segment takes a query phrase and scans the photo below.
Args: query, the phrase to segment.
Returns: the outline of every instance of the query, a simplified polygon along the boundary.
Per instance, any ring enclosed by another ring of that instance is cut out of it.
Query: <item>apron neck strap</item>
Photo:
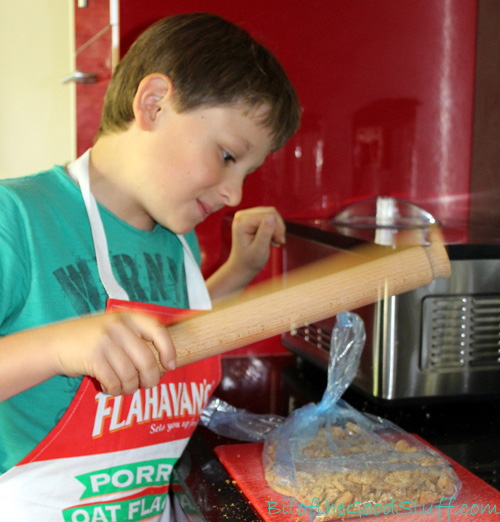
[[[90,149],[75,161],[68,165],[67,170],[73,180],[79,185],[87,212],[90,224],[94,245],[99,276],[106,292],[110,298],[129,301],[129,297],[125,290],[119,285],[113,273],[111,266],[106,236],[96,201],[90,190],[89,169]]]
[[[210,296],[200,269],[188,244],[184,236],[177,234],[177,236],[183,246],[185,271],[187,290],[190,308],[197,310],[210,310],[212,307]]]
[[[67,169],[71,178],[79,185],[89,220],[96,256],[97,267],[100,279],[109,298],[127,301],[129,300],[128,294],[120,285],[116,279],[112,270],[106,236],[96,200],[90,190],[89,170],[90,154],[90,149],[76,160],[68,165]],[[211,308],[211,300],[199,267],[184,236],[176,234],[183,247],[187,289],[190,308],[202,310],[207,310]]]

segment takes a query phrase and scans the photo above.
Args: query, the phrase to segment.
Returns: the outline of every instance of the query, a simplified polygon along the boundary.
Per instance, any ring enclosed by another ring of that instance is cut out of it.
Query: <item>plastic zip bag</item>
[[[307,405],[293,412],[283,424],[269,434],[265,441],[263,458],[266,480],[273,489],[298,501],[300,506],[308,509],[311,520],[321,521],[385,513],[409,512],[416,506],[431,504],[458,494],[461,483],[447,460],[392,423],[378,417],[360,413],[340,398],[355,377],[365,339],[364,325],[360,317],[352,313],[338,314],[332,335],[327,388],[320,403]]]
[[[285,418],[278,415],[270,414],[257,414],[251,413],[246,410],[237,408],[220,399],[212,397],[209,403],[203,411],[201,415],[199,424],[206,427],[215,433],[223,436],[247,442],[263,442],[268,434],[278,426],[284,422]]]

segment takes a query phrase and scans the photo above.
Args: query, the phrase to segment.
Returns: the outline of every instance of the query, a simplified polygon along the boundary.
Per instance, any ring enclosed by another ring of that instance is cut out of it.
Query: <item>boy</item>
[[[0,292],[0,445],[0,497],[2,509],[16,509],[16,520],[107,520],[169,520],[167,489],[171,467],[182,451],[220,375],[217,358],[162,374],[148,340],[165,369],[175,369],[175,348],[158,318],[163,308],[152,316],[130,311],[103,315],[107,298],[119,300],[118,309],[124,311],[128,300],[179,308],[209,308],[211,300],[244,288],[268,260],[270,243],[283,243],[284,223],[274,208],[258,208],[236,213],[233,225],[233,244],[229,260],[204,285],[198,267],[199,253],[193,228],[215,210],[240,204],[243,180],[296,131],[301,113],[294,90],[277,60],[244,31],[217,16],[202,13],[168,18],[156,23],[139,38],[115,70],[105,100],[101,124],[93,148],[66,169],[61,167],[27,178],[4,181],[0,187],[0,207],[4,213],[0,227]],[[174,433],[179,423],[165,421],[183,417],[183,428]]]

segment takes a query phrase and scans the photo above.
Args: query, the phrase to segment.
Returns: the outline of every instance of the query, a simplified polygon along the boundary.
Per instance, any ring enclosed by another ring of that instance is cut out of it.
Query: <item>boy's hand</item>
[[[166,328],[155,319],[141,314],[129,313],[112,313],[70,321],[56,325],[52,328],[64,328],[66,332],[65,342],[51,343],[55,353],[58,366],[58,373],[70,376],[88,375],[97,379],[101,384],[103,391],[110,394],[131,394],[139,388],[148,388],[157,385],[163,373],[157,362],[157,357],[148,341],[153,344],[163,368],[175,369],[175,349]]]
[[[285,225],[281,216],[274,207],[256,207],[235,212],[232,227],[232,246],[230,259],[235,269],[248,273],[252,279],[265,265],[269,258],[271,245],[279,246],[285,243]]]
[[[285,243],[285,225],[281,216],[274,207],[257,207],[239,211],[234,215],[232,227],[232,248],[228,260],[208,279],[207,284],[211,298],[214,300],[242,290],[246,287],[264,266],[269,258],[271,245],[279,246]]]

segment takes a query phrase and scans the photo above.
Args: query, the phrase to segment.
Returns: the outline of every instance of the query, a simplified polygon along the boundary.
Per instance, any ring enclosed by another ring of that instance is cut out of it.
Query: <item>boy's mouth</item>
[[[197,202],[202,218],[204,219],[210,215],[213,211],[211,207],[200,200],[198,198]]]

